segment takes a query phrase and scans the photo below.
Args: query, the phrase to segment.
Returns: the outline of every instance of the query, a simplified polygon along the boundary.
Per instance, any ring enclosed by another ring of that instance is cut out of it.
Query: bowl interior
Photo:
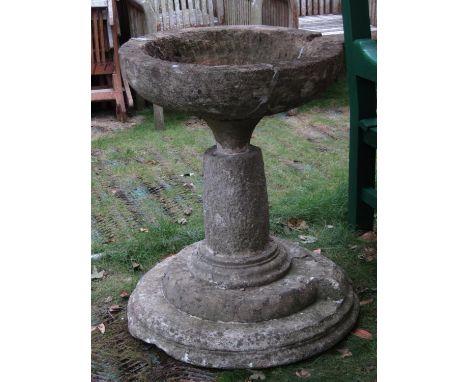
[[[314,54],[314,44],[309,43],[318,35],[306,33],[292,33],[287,30],[264,31],[252,29],[240,30],[221,30],[211,29],[209,30],[193,30],[189,33],[181,33],[168,35],[150,42],[145,47],[146,53],[153,57],[167,61],[211,66],[224,65],[241,65],[272,64],[306,59],[310,55]]]

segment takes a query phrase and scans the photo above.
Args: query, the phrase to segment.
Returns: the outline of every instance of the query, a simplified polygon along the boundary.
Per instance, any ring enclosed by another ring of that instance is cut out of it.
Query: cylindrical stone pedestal
[[[231,288],[262,285],[275,280],[282,276],[289,268],[290,261],[287,255],[269,236],[269,224],[268,201],[262,154],[258,147],[247,145],[244,151],[233,153],[227,153],[220,150],[215,146],[207,150],[204,156],[204,208],[205,240],[200,244],[198,252],[192,256],[189,265],[192,274],[199,278],[222,286]]]
[[[158,264],[143,277],[130,297],[128,309],[129,330],[133,336],[157,345],[173,357],[196,365],[220,368],[259,368],[291,363],[323,351],[337,343],[354,325],[358,312],[358,301],[344,272],[327,258],[277,238],[270,236],[267,192],[261,149],[248,143],[257,120],[235,121],[218,121],[207,119],[218,143],[204,154],[204,197],[205,240],[186,247],[182,251]]]

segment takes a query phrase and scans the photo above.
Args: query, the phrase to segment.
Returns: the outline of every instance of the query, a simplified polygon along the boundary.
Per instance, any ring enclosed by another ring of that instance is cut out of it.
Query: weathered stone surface
[[[343,69],[343,43],[311,32],[278,27],[260,26],[226,26],[222,27],[194,28],[157,33],[143,37],[132,39],[121,47],[120,54],[122,67],[131,85],[144,98],[165,108],[221,120],[240,119],[259,119],[266,115],[288,110],[309,100],[335,78]]]
[[[187,247],[178,254],[157,265],[142,278],[130,298],[128,311],[129,329],[132,335],[160,347],[173,357],[197,365],[224,368],[262,368],[294,362],[325,350],[339,341],[356,322],[359,304],[347,278],[341,269],[324,257],[270,236],[267,191],[261,150],[249,143],[255,126],[264,115],[283,111],[307,101],[333,79],[343,66],[342,43],[328,41],[310,32],[265,26],[200,28],[156,34],[130,41],[121,48],[121,60],[124,71],[132,86],[147,99],[166,108],[192,113],[206,119],[215,137],[216,145],[206,151],[204,158],[204,198],[205,240]]]
[[[292,260],[292,266],[287,275],[276,283],[286,289],[295,288],[302,281],[316,290],[310,296],[311,303],[292,312],[280,312],[277,318],[265,320],[265,309],[270,305],[276,305],[282,300],[274,292],[275,286],[245,288],[245,290],[230,290],[233,306],[228,306],[233,315],[231,319],[216,320],[216,309],[223,310],[227,305],[213,306],[212,298],[215,292],[222,293],[222,289],[206,284],[205,297],[200,301],[194,299],[193,304],[197,304],[199,308],[210,307],[207,313],[196,313],[206,317],[198,317],[169,302],[164,290],[165,278],[180,280],[182,274],[188,275],[185,263],[189,256],[197,250],[198,242],[185,248],[177,255],[170,257],[157,265],[143,277],[130,297],[128,309],[129,330],[132,335],[145,341],[156,345],[177,359],[197,365],[220,368],[262,368],[291,363],[324,351],[339,342],[354,325],[358,315],[359,303],[344,272],[327,258],[287,242],[280,240]],[[266,293],[270,301],[266,303],[267,299],[261,293]],[[180,266],[182,270],[173,273]],[[229,305],[229,296],[225,301]],[[183,309],[191,310],[186,305]]]

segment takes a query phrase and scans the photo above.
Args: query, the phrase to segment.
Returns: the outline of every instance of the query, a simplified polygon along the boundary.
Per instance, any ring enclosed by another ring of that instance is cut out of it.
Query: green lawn
[[[158,370],[172,367],[173,361],[153,347],[149,347],[130,337],[125,330],[125,310],[110,318],[106,311],[110,304],[126,304],[119,296],[121,290],[132,291],[140,277],[157,262],[188,244],[203,239],[202,199],[203,185],[201,161],[204,151],[214,143],[210,130],[189,116],[166,113],[166,131],[153,130],[151,113],[146,110],[144,122],[130,129],[109,134],[92,141],[92,252],[105,254],[101,259],[93,262],[97,269],[106,271],[105,278],[92,282],[92,324],[106,322],[106,331],[103,335],[96,330],[92,333],[93,372],[105,373],[111,380],[140,380],[158,380]],[[358,327],[373,333],[372,339],[367,340],[351,335],[338,347],[348,348],[353,356],[342,358],[336,349],[296,364],[264,370],[266,381],[376,381],[376,260],[365,256],[374,250],[376,244],[362,241],[346,224],[348,144],[348,109],[345,82],[342,78],[314,101],[300,108],[298,115],[290,117],[284,114],[264,118],[255,130],[252,144],[262,147],[268,186],[272,234],[298,242],[298,235],[312,235],[318,239],[315,243],[303,245],[310,249],[321,248],[322,253],[345,269],[361,299],[375,299],[362,307]],[[218,381],[244,381],[251,375],[251,371],[235,370],[214,372]],[[288,228],[287,221],[291,218],[304,219],[309,226],[308,230],[299,232]],[[137,371],[119,366],[127,359],[144,365]],[[309,377],[299,378],[295,372],[302,369],[308,370]],[[125,344],[125,351],[113,351],[116,342]]]

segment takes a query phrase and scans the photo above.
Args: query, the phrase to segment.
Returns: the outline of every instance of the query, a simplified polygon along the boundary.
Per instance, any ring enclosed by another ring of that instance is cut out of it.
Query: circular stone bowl
[[[259,26],[227,26],[221,27],[191,28],[154,34],[132,39],[120,47],[120,59],[124,74],[133,88],[145,99],[164,108],[209,118],[226,120],[239,119],[259,119],[265,115],[278,113],[303,104],[325,87],[342,71],[344,63],[342,42],[322,37],[317,33],[279,27]]]

